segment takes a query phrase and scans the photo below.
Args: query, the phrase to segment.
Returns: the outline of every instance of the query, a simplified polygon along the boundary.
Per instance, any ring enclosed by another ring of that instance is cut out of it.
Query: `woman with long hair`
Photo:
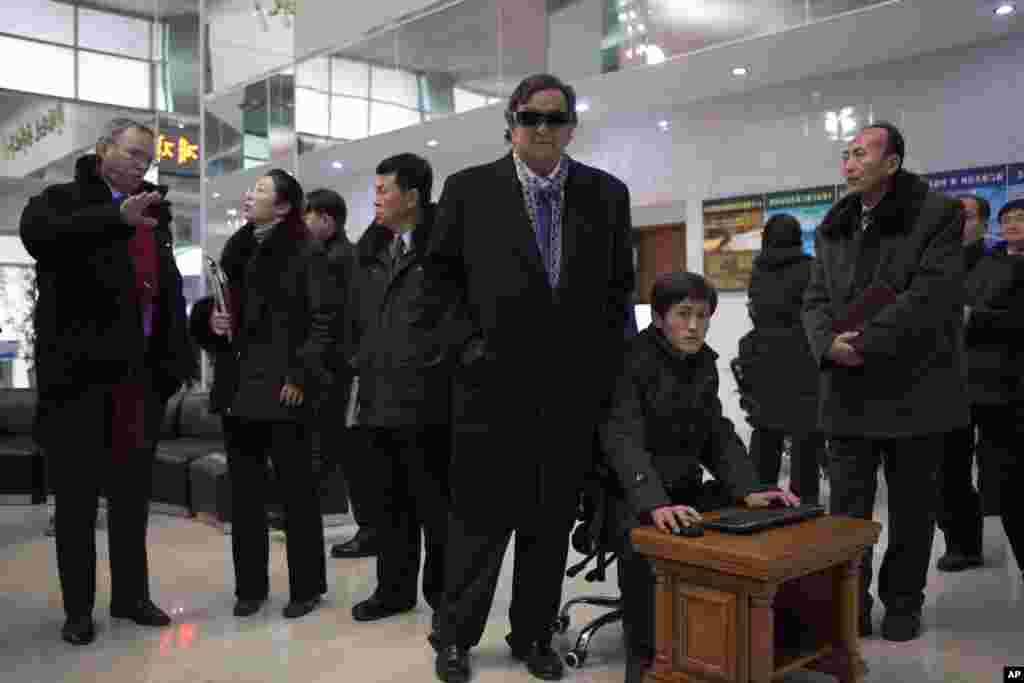
[[[242,210],[247,223],[227,241],[219,261],[227,282],[224,310],[210,298],[194,305],[190,326],[198,344],[215,355],[215,375],[211,395],[211,410],[222,415],[232,493],[232,545],[236,584],[235,616],[244,617],[258,612],[269,597],[269,548],[267,512],[267,457],[271,459],[276,475],[276,496],[283,505],[290,592],[290,600],[283,613],[288,619],[303,616],[316,608],[327,589],[323,527],[309,435],[313,399],[323,374],[323,356],[330,343],[330,304],[321,293],[325,277],[323,254],[310,238],[302,221],[303,189],[291,174],[276,168],[260,178],[245,197]]]

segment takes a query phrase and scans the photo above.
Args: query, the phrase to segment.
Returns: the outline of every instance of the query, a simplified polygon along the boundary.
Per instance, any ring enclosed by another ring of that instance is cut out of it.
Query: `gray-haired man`
[[[198,371],[188,338],[181,276],[173,259],[169,204],[163,199],[166,189],[144,181],[143,176],[153,163],[154,132],[142,123],[120,118],[108,125],[96,147],[96,151],[77,160],[75,181],[51,186],[30,200],[22,215],[20,229],[23,242],[36,261],[38,296],[35,321],[39,397],[36,419],[36,440],[48,453],[55,483],[57,560],[67,619],[61,636],[71,644],[86,645],[96,637],[91,614],[95,599],[96,567],[95,522],[99,492],[107,496],[112,593],[110,615],[150,626],[167,626],[171,619],[150,600],[145,539],[152,461],[166,400]]]

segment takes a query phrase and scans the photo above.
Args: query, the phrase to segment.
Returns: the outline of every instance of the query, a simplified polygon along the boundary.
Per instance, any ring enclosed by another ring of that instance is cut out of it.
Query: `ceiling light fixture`
[[[335,169],[342,169],[343,167],[343,162],[339,161],[336,161],[332,162],[332,167]]]
[[[1008,16],[1016,12],[1016,6],[1012,3],[1007,2],[1001,4],[994,10],[994,14],[1001,17]]]
[[[218,192],[214,192],[212,195],[212,198],[215,199],[219,199],[221,196],[222,195]]]
[[[660,120],[658,123],[658,127],[663,131],[668,129],[669,125],[669,121],[665,120]]]
[[[581,101],[577,103],[575,108],[577,112],[586,112],[590,110],[590,106],[588,102]]]
[[[426,142],[426,145],[431,148],[436,147],[439,145],[439,141],[435,139],[431,139]]]
[[[732,68],[731,73],[734,77],[743,77],[749,75],[749,69],[744,66],[738,66]]]

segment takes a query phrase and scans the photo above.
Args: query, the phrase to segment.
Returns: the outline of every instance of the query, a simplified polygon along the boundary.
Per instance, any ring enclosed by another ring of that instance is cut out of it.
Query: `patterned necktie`
[[[555,287],[558,281],[558,264],[554,262],[552,246],[552,229],[554,205],[558,198],[558,189],[555,184],[542,181],[537,182],[537,204],[536,211],[537,233],[537,240],[543,264],[547,273],[550,286]]]

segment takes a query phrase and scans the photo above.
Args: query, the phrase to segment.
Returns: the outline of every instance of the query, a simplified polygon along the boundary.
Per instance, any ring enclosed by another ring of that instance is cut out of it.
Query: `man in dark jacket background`
[[[377,500],[372,516],[378,530],[377,590],[352,608],[355,621],[373,621],[413,609],[417,602],[422,530],[427,548],[422,578],[424,598],[435,611],[440,607],[444,576],[444,553],[448,508],[448,387],[450,376],[446,347],[439,338],[442,326],[428,333],[410,326],[412,305],[422,293],[424,272],[422,263],[434,221],[434,207],[430,200],[434,174],[427,160],[413,154],[401,154],[382,161],[376,169],[375,221],[357,242],[355,262],[346,309],[349,322],[347,340],[355,372],[359,375],[357,421],[370,440],[361,456],[360,475],[353,485],[365,487]]]
[[[937,525],[943,532],[946,543],[946,551],[935,566],[941,571],[961,571],[983,565],[982,550],[983,522],[981,501],[974,483],[973,469],[976,442],[979,429],[978,415],[986,412],[981,406],[990,402],[985,380],[971,382],[970,353],[968,349],[964,368],[967,373],[971,419],[969,425],[950,431],[950,440],[944,454],[940,475],[940,503],[937,515]],[[970,291],[973,271],[985,255],[985,237],[991,210],[989,202],[981,196],[968,195],[959,198],[963,209],[964,223],[962,237],[965,275],[968,291],[968,306],[971,302]],[[983,352],[977,360],[984,366],[985,360]],[[984,377],[985,367],[978,370]]]
[[[906,146],[900,130],[888,123],[875,123],[861,130],[844,152],[842,169],[851,193],[832,208],[817,231],[815,264],[805,298],[803,318],[812,353],[822,372],[821,425],[830,439],[830,512],[870,519],[874,511],[878,465],[883,464],[888,491],[889,539],[879,578],[879,595],[887,610],[881,632],[887,640],[904,641],[918,637],[935,525],[939,468],[949,431],[967,425],[968,415],[962,367],[963,255],[961,242],[962,214],[959,202],[930,191],[925,180],[902,169]],[[871,599],[872,551],[867,551],[862,563],[861,634],[871,634]]]
[[[129,119],[116,119],[108,125],[93,154],[79,158],[74,182],[51,186],[30,201],[21,218],[21,239],[36,262],[39,294],[35,312],[38,394],[36,441],[47,450],[55,481],[57,560],[67,619],[62,631],[63,640],[80,646],[92,642],[96,635],[92,615],[95,599],[96,569],[95,523],[100,492],[108,499],[111,578],[111,615],[151,626],[167,626],[171,619],[150,600],[146,539],[152,463],[166,401],[187,381],[197,376],[196,360],[188,338],[181,276],[173,257],[170,206],[163,198],[168,188],[143,181],[153,162],[155,135],[146,125]]]
[[[813,259],[802,251],[801,225],[792,215],[780,214],[769,219],[763,231],[763,249],[755,259],[749,291],[749,312],[755,328],[748,344],[753,349],[744,380],[749,383],[755,408],[750,417],[754,429],[751,439],[750,454],[762,482],[777,483],[785,437],[790,437],[790,488],[805,503],[817,503],[819,498],[820,470],[824,453],[824,438],[817,425],[819,376],[801,321],[803,297],[810,278]]]
[[[345,480],[354,518],[359,526],[358,532],[346,542],[334,545],[331,550],[332,556],[338,558],[368,557],[376,554],[376,530],[369,516],[375,494],[371,487],[362,485],[360,476],[365,454],[365,439],[362,431],[346,426],[345,419],[353,377],[348,354],[344,346],[346,317],[344,307],[353,268],[354,249],[345,232],[347,206],[340,194],[322,187],[307,194],[304,219],[311,236],[323,246],[329,282],[326,291],[337,307],[331,336],[335,343],[325,359],[331,378],[330,385],[325,388],[317,420],[324,467],[340,467]]]

